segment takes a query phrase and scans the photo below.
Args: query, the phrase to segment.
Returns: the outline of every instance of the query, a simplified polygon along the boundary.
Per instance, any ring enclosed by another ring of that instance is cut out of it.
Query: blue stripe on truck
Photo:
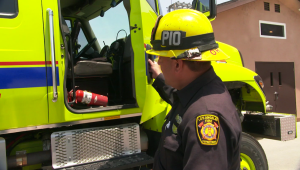
[[[51,86],[53,85],[52,76],[52,68],[50,67],[23,67],[21,68],[0,68],[0,89],[7,89],[20,88],[41,87]],[[57,84],[59,87],[59,80],[58,67],[56,67],[57,80]]]

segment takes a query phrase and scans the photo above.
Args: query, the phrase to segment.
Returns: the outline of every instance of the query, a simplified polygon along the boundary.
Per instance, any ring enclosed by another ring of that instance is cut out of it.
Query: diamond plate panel
[[[52,155],[52,163],[54,169],[61,168],[89,163],[129,155],[139,153],[141,152],[140,140],[139,125],[137,124],[125,124],[123,125],[114,126],[106,127],[102,127],[83,129],[56,132],[52,133],[51,137]]]
[[[0,169],[4,169],[3,170],[7,169],[7,163],[6,148],[6,142],[4,138],[0,137]]]
[[[278,118],[280,119],[280,126],[281,136],[281,140],[284,141],[295,139],[296,133],[296,124],[295,120],[296,121],[294,116],[285,116],[287,117],[282,117]]]
[[[144,153],[139,153],[141,154],[136,154],[123,157],[117,159],[113,159],[97,162],[83,165],[72,167],[61,169],[62,170],[114,170],[125,169],[129,169],[129,167],[136,167],[142,165],[149,164],[153,163],[153,158],[149,156]],[[126,166],[128,168],[123,168]]]

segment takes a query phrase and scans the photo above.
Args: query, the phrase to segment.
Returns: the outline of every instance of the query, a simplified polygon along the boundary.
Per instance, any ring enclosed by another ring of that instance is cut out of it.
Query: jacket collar
[[[185,107],[196,93],[198,91],[204,86],[210,82],[215,78],[217,77],[216,72],[215,74],[214,70],[212,66],[210,69],[203,74],[198,77],[192,82],[186,86],[181,90],[179,90],[175,92],[177,95],[179,99],[182,106]]]

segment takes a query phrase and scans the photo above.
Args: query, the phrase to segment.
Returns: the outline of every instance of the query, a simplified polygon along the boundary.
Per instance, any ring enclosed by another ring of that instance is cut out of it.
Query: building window
[[[275,12],[281,13],[280,12],[280,5],[279,4],[275,4]]]
[[[261,20],[259,21],[260,37],[269,38],[286,39],[286,24],[284,23],[271,22],[267,21],[261,21]]]
[[[15,18],[18,14],[18,0],[0,0],[0,18]]]
[[[270,11],[270,3],[266,2],[264,2],[264,10],[266,11]]]

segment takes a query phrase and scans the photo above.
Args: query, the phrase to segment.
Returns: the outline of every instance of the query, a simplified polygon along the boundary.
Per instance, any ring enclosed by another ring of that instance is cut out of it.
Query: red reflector
[[[226,60],[217,60],[218,63],[227,63]]]

